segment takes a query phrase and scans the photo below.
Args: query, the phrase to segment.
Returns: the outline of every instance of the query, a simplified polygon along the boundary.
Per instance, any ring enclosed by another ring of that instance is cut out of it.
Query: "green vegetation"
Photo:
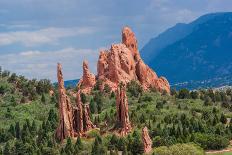
[[[145,125],[148,127],[153,143],[153,155],[172,154],[192,154],[196,155],[204,154],[203,150],[214,150],[223,149],[229,146],[229,141],[232,137],[232,91],[228,90],[224,92],[210,90],[204,90],[190,91],[186,89],[178,91],[172,90],[170,96],[165,93],[160,94],[155,89],[144,93],[139,84],[133,81],[127,85],[127,92],[129,107],[129,116],[134,130],[126,137],[119,137],[113,132],[116,122],[116,116],[115,95],[107,86],[104,92],[100,92],[97,85],[90,95],[81,95],[82,100],[86,103],[90,102],[91,118],[100,130],[96,129],[88,132],[86,138],[66,139],[62,144],[55,139],[55,132],[58,122],[58,113],[57,90],[48,80],[30,80],[4,70],[0,75],[0,154],[49,154],[53,155],[58,154],[68,155],[87,154],[116,154],[121,151],[123,155],[132,154],[143,154],[143,147],[141,137],[141,130]],[[49,95],[50,90],[54,90],[54,96]],[[68,89],[68,92],[77,90]]]

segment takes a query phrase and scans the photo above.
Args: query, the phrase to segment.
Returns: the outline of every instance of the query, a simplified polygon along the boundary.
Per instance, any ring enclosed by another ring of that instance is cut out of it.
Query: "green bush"
[[[228,146],[229,145],[229,141],[228,138],[221,136],[222,135],[210,134],[196,133],[193,135],[194,139],[193,141],[197,144],[198,144],[204,149],[210,149],[215,150],[222,149]]]
[[[131,82],[127,84],[127,88],[128,92],[132,95],[130,96],[138,97],[139,97],[139,96],[142,92],[143,89],[142,88],[140,85],[141,84],[139,84],[135,81],[131,81]]]
[[[203,149],[196,145],[191,143],[186,143],[188,144],[178,144],[170,146],[171,147],[162,146],[154,149],[153,155],[204,155],[204,153]]]

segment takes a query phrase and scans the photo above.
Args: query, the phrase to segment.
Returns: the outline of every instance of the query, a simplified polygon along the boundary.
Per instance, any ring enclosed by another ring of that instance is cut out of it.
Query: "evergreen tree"
[[[16,100],[14,96],[12,96],[10,100],[11,104],[14,106],[18,105],[17,104]]]
[[[96,103],[92,98],[90,101],[90,110],[92,114],[97,113],[97,107]]]
[[[227,119],[225,115],[222,113],[220,119],[221,123],[226,124],[227,123]]]
[[[44,94],[42,94],[41,101],[44,105],[46,103],[46,99]]]
[[[67,141],[65,148],[66,149],[64,149],[66,154],[69,155],[73,155],[74,151],[74,147],[72,143],[71,138],[68,138]]]
[[[33,136],[35,136],[37,131],[37,128],[35,120],[33,120],[32,127],[31,125],[30,131]]]
[[[106,150],[104,147],[103,143],[102,145],[102,140],[100,136],[98,134],[95,139],[94,144],[93,143],[91,154],[94,155],[105,155],[107,151]]]
[[[15,134],[17,139],[20,139],[21,138],[21,134],[19,122],[16,122],[15,129]]]
[[[11,150],[10,143],[8,141],[5,146],[3,151],[3,155],[10,155],[11,154]]]
[[[133,139],[131,146],[131,150],[129,150],[133,153],[131,154],[142,154],[143,152],[143,144],[140,137],[139,133],[136,131],[134,131],[133,135],[132,133]]]
[[[76,148],[77,146],[78,150],[82,150],[83,149],[83,145],[80,137],[78,137],[76,141],[75,146]]]

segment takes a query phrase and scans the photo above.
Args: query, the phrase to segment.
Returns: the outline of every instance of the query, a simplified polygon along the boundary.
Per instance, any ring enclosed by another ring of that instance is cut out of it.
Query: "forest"
[[[116,122],[116,104],[115,93],[110,91],[109,87],[105,86],[103,92],[100,91],[97,83],[90,95],[81,94],[82,103],[90,103],[91,120],[98,127],[86,133],[86,137],[68,138],[63,142],[58,141],[54,136],[58,123],[58,106],[59,108],[57,86],[46,79],[39,80],[26,78],[7,71],[0,68],[0,154],[7,155],[13,154],[18,155],[34,154],[39,155],[54,155],[58,154],[67,155],[84,155],[88,154],[99,155],[108,154],[112,155],[120,153],[124,155],[130,155],[143,154],[143,146],[141,136],[141,130],[145,125],[149,130],[149,134],[153,142],[153,146],[152,154],[157,155],[177,154],[177,152],[182,155],[200,155],[205,154],[205,150],[219,150],[229,147],[232,136],[232,90],[220,91],[212,89],[206,89],[192,90],[184,89],[178,90],[172,89],[170,95],[165,92],[161,93],[154,89],[147,91],[143,91],[142,87],[135,81],[131,81],[126,87],[129,107],[129,118],[131,122],[133,130],[130,134],[124,137],[120,137],[112,131]],[[68,87],[66,92],[74,102],[75,98],[72,94],[77,93],[77,88]]]

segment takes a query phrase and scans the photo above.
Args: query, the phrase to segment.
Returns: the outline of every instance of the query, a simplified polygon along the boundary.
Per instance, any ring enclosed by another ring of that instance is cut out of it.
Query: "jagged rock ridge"
[[[89,105],[87,104],[83,104],[81,100],[80,94],[80,90],[77,92],[76,97],[76,107],[73,107],[70,101],[70,99],[67,95],[65,90],[63,77],[61,64],[58,63],[57,68],[58,87],[59,95],[59,123],[58,127],[56,131],[56,137],[61,141],[66,138],[69,137],[83,136],[84,133],[89,130],[95,127],[91,121],[89,116],[90,114]]]
[[[150,88],[154,88],[161,92],[166,91],[168,94],[170,91],[170,86],[168,82],[165,77],[158,78],[155,72],[146,65],[141,58],[138,49],[137,41],[135,35],[129,27],[124,27],[122,31],[122,43],[116,44],[112,44],[110,49],[100,52],[99,58],[97,66],[97,74],[96,79],[101,81],[101,88],[103,89],[105,85],[108,85],[112,91],[116,91],[120,82],[125,84],[133,80],[138,81],[142,86],[146,90]],[[86,81],[90,81],[87,77],[84,72],[82,79],[78,84],[79,87],[83,86],[85,91],[85,92],[89,92],[95,83],[95,81],[91,80],[91,84],[86,84],[85,80]],[[94,79],[93,76],[91,79]],[[85,88],[88,86],[88,89]],[[84,70],[84,64],[83,67]]]

